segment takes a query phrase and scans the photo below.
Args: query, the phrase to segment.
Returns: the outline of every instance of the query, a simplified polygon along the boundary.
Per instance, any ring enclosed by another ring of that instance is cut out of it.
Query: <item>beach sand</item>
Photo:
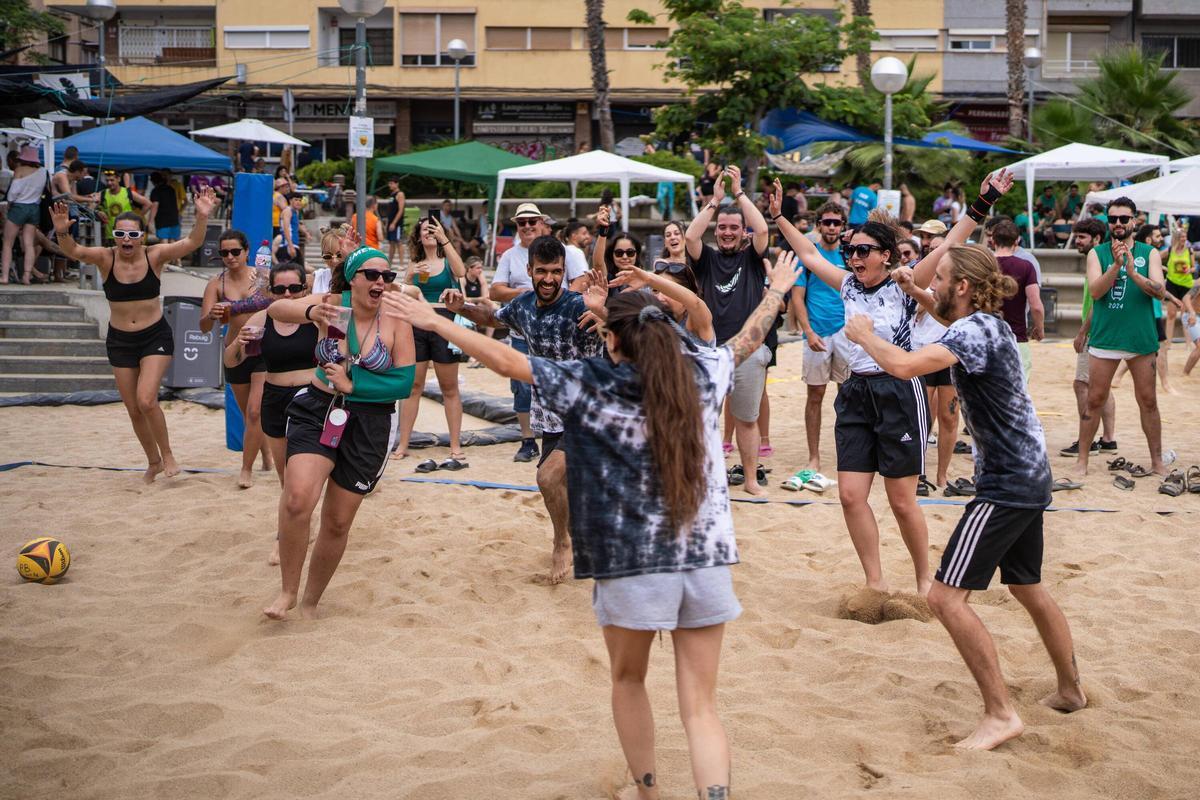
[[[607,656],[591,610],[589,581],[547,586],[551,529],[538,493],[403,482],[427,450],[390,463],[379,492],[364,502],[317,622],[264,620],[260,610],[278,591],[278,571],[266,564],[279,494],[273,476],[261,472],[250,490],[235,489],[237,455],[225,450],[222,412],[173,401],[165,405],[175,452],[184,466],[228,469],[141,485],[140,473],[29,466],[0,474],[0,551],[10,554],[35,535],[59,536],[74,554],[68,578],[57,586],[22,584],[11,565],[0,589],[0,797],[141,798],[599,798],[624,779],[624,762],[611,721]],[[1193,798],[1199,793],[1200,633],[1200,497],[1167,498],[1149,477],[1128,493],[1115,490],[1100,459],[1085,490],[1054,495],[1056,506],[1114,509],[1113,513],[1047,513],[1044,579],[1071,621],[1089,709],[1067,717],[1036,703],[1054,687],[1051,665],[1026,614],[998,585],[973,597],[973,606],[991,630],[1027,733],[992,753],[958,754],[948,745],[972,731],[982,707],[974,683],[940,624],[909,619],[904,602],[891,602],[877,625],[839,618],[839,609],[879,601],[855,592],[862,576],[833,493],[785,493],[777,485],[804,460],[799,347],[785,346],[772,383],[772,500],[818,500],[813,506],[734,504],[742,562],[733,572],[745,613],[726,630],[718,700],[733,752],[733,785],[738,798],[962,797]],[[145,466],[121,405],[0,410],[0,461],[38,460],[71,465]],[[674,692],[671,638],[652,651],[649,687],[657,722],[659,779],[665,799],[695,797]],[[1057,470],[1068,464],[1056,451],[1074,439],[1073,352],[1068,343],[1035,344],[1033,390]],[[1175,375],[1181,395],[1161,397],[1166,446],[1178,450],[1183,465],[1200,461],[1200,424],[1192,411],[1200,381]],[[534,465],[511,462],[516,445],[469,448],[470,470],[437,476],[533,485]],[[879,486],[872,497],[881,524],[884,567],[894,590],[912,591],[911,566]],[[1118,438],[1127,459],[1147,463],[1129,383],[1118,395]],[[957,505],[926,506],[935,563],[962,510]],[[480,370],[461,370],[468,388],[503,395],[507,382]],[[833,474],[832,398],[828,398],[822,442],[827,471]],[[427,403],[418,430],[442,430],[440,409]],[[952,475],[968,474],[970,461],[958,456]]]

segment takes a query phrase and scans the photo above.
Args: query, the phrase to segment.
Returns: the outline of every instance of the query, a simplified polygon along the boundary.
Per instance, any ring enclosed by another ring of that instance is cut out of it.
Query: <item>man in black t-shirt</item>
[[[700,210],[685,232],[685,243],[700,289],[700,295],[711,311],[718,344],[722,344],[738,333],[762,300],[766,281],[764,262],[769,242],[766,219],[742,189],[740,169],[731,165],[720,174],[714,184],[713,199]],[[764,345],[736,369],[733,391],[729,400],[745,482],[744,490],[753,495],[763,495],[767,492],[757,481],[757,462],[760,439],[757,423],[770,355],[768,348]],[[716,248],[705,245],[702,238],[716,215]],[[726,195],[725,179],[730,179],[735,205],[720,207]],[[748,230],[752,236],[749,246],[743,246]]]

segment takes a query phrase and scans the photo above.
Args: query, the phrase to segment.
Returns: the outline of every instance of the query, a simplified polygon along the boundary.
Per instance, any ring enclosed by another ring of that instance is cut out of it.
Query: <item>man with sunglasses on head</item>
[[[501,256],[489,290],[490,300],[505,303],[513,301],[525,293],[535,291],[529,268],[529,247],[540,236],[549,235],[550,230],[543,214],[534,203],[521,203],[512,219],[518,235],[512,246]],[[539,457],[539,449],[530,423],[531,389],[530,385],[513,380],[510,384],[514,400],[513,407],[518,419],[523,441],[513,460],[519,462],[528,462]],[[564,280],[570,284],[587,274],[586,258],[582,264],[564,255]],[[510,341],[514,349],[525,354],[529,352],[524,336],[517,330],[510,330]]]
[[[1080,421],[1078,442],[1092,442],[1100,425],[1102,412],[1111,392],[1111,384],[1120,362],[1126,362],[1134,384],[1134,392],[1150,454],[1152,473],[1166,475],[1161,449],[1161,422],[1156,393],[1156,358],[1159,347],[1154,312],[1154,299],[1162,300],[1166,293],[1161,257],[1150,244],[1134,241],[1136,204],[1128,198],[1122,197],[1110,201],[1106,209],[1110,240],[1093,248],[1087,255],[1087,274],[1088,290],[1093,300],[1088,344],[1089,372],[1087,407]],[[1080,446],[1074,473],[1080,477],[1087,475],[1089,448]]]
[[[820,443],[822,408],[827,386],[831,382],[841,385],[849,375],[849,344],[843,331],[845,319],[843,302],[840,293],[804,269],[791,290],[791,307],[795,309],[800,328],[804,335],[802,376],[806,386],[805,423],[808,454],[806,469],[816,474],[821,473]],[[846,213],[841,205],[828,201],[817,212],[818,240],[816,246],[821,255],[832,264],[845,268],[845,262],[841,252],[841,237],[846,225]]]
[[[586,329],[580,327],[580,319],[587,310],[583,295],[566,287],[565,246],[552,235],[535,238],[528,247],[527,277],[532,288],[518,295],[504,307],[497,309],[491,304],[467,303],[462,293],[454,289],[446,290],[441,297],[448,310],[469,320],[480,329],[506,327],[521,338],[524,347],[514,348],[533,356],[561,361],[580,359],[600,355],[604,349],[597,325]],[[531,407],[542,431],[543,446],[537,470],[537,482],[553,524],[554,537],[550,583],[560,583],[568,576],[572,563],[567,492],[565,454],[562,449],[563,421],[556,415],[541,406],[535,390],[531,392]],[[602,271],[588,277],[603,284]]]
[[[742,189],[740,168],[731,165],[720,174],[714,185],[714,194],[692,221],[685,232],[685,250],[691,259],[702,297],[712,314],[718,346],[735,336],[762,301],[766,283],[764,261],[769,245],[767,222],[752,200]],[[764,343],[737,367],[728,406],[732,413],[746,492],[756,496],[767,492],[758,482],[757,461],[761,440],[757,425],[771,352]],[[716,248],[705,245],[702,238],[716,216]],[[725,179],[730,181],[735,203],[728,207],[720,207],[726,196]],[[751,231],[750,244],[744,245],[747,228]]]

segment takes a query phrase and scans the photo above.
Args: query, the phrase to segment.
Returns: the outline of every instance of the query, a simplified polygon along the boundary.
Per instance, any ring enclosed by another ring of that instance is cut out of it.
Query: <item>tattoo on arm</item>
[[[782,304],[779,293],[769,290],[738,333],[725,343],[733,350],[735,364],[740,364],[758,349],[771,329]]]

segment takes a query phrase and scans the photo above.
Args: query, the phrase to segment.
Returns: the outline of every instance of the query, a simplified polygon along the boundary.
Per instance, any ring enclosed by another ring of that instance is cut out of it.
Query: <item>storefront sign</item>
[[[574,102],[484,102],[476,104],[474,117],[476,121],[494,123],[506,122],[545,123],[573,123],[575,116]]]

